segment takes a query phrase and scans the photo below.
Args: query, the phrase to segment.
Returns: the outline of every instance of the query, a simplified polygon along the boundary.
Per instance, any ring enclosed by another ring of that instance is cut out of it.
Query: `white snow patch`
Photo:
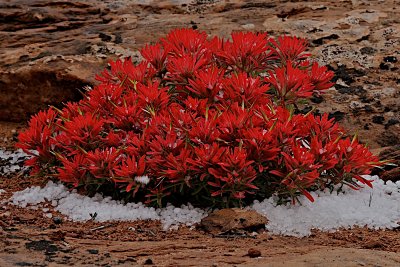
[[[388,181],[386,185],[376,176],[368,176],[365,178],[375,180],[373,184],[374,188],[365,187],[357,191],[346,187],[344,194],[329,193],[327,190],[323,192],[313,192],[314,204],[307,200],[304,196],[300,198],[301,205],[276,206],[272,198],[260,202],[256,202],[251,206],[254,210],[267,217],[269,221],[265,228],[270,232],[277,234],[287,235],[301,237],[310,235],[312,229],[318,229],[324,231],[334,231],[340,228],[351,228],[357,226],[361,227],[365,226],[371,229],[391,229],[399,226],[400,220],[400,182],[395,183]]]
[[[150,180],[148,176],[146,175],[144,176],[137,176],[133,179],[137,182],[142,184],[146,184],[145,185],[149,183]]]
[[[74,189],[71,193],[64,185],[54,183],[50,181],[43,189],[37,186],[24,189],[25,190],[14,193],[10,200],[12,204],[22,207],[34,207],[41,203],[50,202],[54,209],[66,216],[73,221],[86,221],[92,219],[93,214],[96,214],[94,220],[99,222],[112,221],[158,220],[162,222],[164,229],[168,229],[174,225],[178,226],[182,224],[189,226],[199,222],[207,215],[205,211],[191,206],[184,206],[177,208],[170,205],[162,209],[156,209],[152,207],[148,207],[141,203],[129,203],[125,204],[119,201],[112,200],[110,197],[103,197],[98,193],[92,198],[78,194]]]
[[[17,172],[26,170],[28,168],[24,166],[23,165],[25,161],[25,160],[30,158],[31,156],[23,152],[21,148],[15,151],[9,151],[0,149],[0,175],[9,175]]]
[[[269,221],[266,228],[270,233],[302,237],[311,234],[311,229],[318,229],[324,231],[334,231],[340,228],[351,228],[355,226],[366,226],[372,229],[390,229],[399,226],[400,216],[400,182],[395,183],[389,182],[385,185],[383,181],[376,177],[369,176],[365,178],[375,180],[373,189],[366,187],[357,191],[347,188],[339,195],[327,191],[311,193],[316,200],[313,204],[304,197],[300,197],[301,205],[276,206],[275,202],[272,198],[259,202],[255,202],[250,208],[266,216]],[[33,187],[14,193],[10,200],[11,203],[18,206],[36,208],[47,201],[58,211],[73,221],[86,221],[92,219],[93,214],[97,214],[93,219],[100,222],[111,221],[161,220],[164,229],[175,229],[181,225],[190,226],[199,222],[207,215],[207,211],[189,205],[187,206],[175,207],[171,205],[161,209],[147,207],[141,203],[129,203],[125,204],[97,194],[93,198],[77,194],[74,189],[71,193],[64,185],[50,182],[43,188]]]

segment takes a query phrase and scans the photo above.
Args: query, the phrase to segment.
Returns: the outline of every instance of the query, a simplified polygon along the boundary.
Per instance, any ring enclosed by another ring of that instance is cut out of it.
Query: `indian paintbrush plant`
[[[326,115],[302,114],[296,111],[298,102],[322,93],[332,86],[333,73],[310,59],[305,40],[287,36],[272,39],[264,33],[238,32],[232,34],[231,39],[209,38],[206,33],[188,29],[179,29],[171,32],[157,43],[145,46],[141,51],[143,60],[137,65],[128,58],[110,62],[110,70],[105,70],[97,76],[98,85],[84,93],[84,99],[76,103],[66,103],[62,110],[52,107],[33,116],[26,131],[20,134],[17,146],[33,156],[26,164],[32,167],[32,175],[42,175],[60,180],[74,188],[81,188],[89,192],[99,191],[132,201],[143,201],[151,205],[179,204],[189,202],[197,206],[227,207],[243,205],[275,195],[282,199],[295,200],[301,193],[313,202],[310,192],[341,184],[357,189],[363,184],[371,186],[371,182],[361,177],[381,162],[355,138],[349,138],[341,127]]]

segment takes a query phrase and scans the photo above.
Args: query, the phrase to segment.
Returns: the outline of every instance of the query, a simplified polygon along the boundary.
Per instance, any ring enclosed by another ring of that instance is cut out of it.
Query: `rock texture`
[[[209,232],[217,234],[224,233],[229,231],[246,230],[250,230],[252,231],[263,228],[268,221],[265,217],[252,210],[245,210],[237,208],[233,208],[231,209],[224,209],[215,211],[210,214],[206,217],[202,219],[200,226],[205,230]]]
[[[220,0],[140,0],[136,1],[120,0],[53,1],[43,0],[3,0],[0,4],[0,88],[0,121],[25,122],[30,115],[50,105],[58,105],[62,102],[81,98],[79,91],[83,86],[95,84],[95,74],[107,66],[107,60],[129,56],[139,61],[137,49],[149,42],[153,42],[173,28],[190,27],[205,31],[210,34],[228,37],[231,32],[240,30],[266,31],[273,36],[284,34],[297,35],[309,39],[311,51],[321,63],[327,64],[336,74],[336,85],[321,98],[316,98],[304,106],[305,111],[316,105],[318,112],[327,112],[353,133],[358,132],[360,137],[373,148],[392,146],[400,142],[400,77],[400,9],[397,0],[288,1],[282,0],[261,1],[239,0],[224,1]]]

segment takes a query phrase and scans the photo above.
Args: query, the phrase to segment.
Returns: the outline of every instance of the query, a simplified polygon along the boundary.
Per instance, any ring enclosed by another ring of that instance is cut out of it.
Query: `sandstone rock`
[[[373,137],[384,135],[384,127],[364,127],[365,123],[371,121],[373,115],[391,111],[395,114],[399,114],[400,106],[398,91],[400,62],[387,59],[397,57],[400,48],[399,9],[394,9],[392,4],[382,4],[378,1],[348,1],[338,6],[334,1],[318,2],[243,0],[220,1],[164,0],[129,1],[77,0],[71,1],[27,0],[2,0],[0,4],[0,78],[0,121],[24,122],[34,113],[51,105],[62,105],[59,103],[82,98],[79,91],[84,85],[95,85],[95,75],[107,66],[108,61],[120,57],[132,56],[135,61],[140,60],[137,49],[164,36],[173,28],[190,27],[205,31],[209,34],[227,38],[232,31],[247,30],[259,32],[266,31],[270,36],[295,35],[309,40],[310,51],[319,63],[339,66],[334,70],[337,77],[346,72],[353,82],[345,81],[348,86],[371,86],[366,95],[340,95],[336,90],[325,93],[323,102],[313,104],[319,111],[330,113],[333,107],[346,113],[346,119],[340,122],[350,132],[358,132],[361,140],[374,148],[392,143],[379,141]],[[362,112],[366,102],[374,108],[374,112]],[[358,77],[352,70],[362,70],[364,74]],[[379,98],[371,91],[382,91]],[[394,133],[388,137],[398,135],[399,130],[390,130]],[[395,88],[396,92],[384,88]]]
[[[400,144],[396,145],[395,146],[383,149],[379,154],[380,159],[385,160],[392,160],[399,161],[400,163]]]
[[[400,167],[398,167],[387,171],[385,171],[381,174],[380,178],[385,181],[389,181],[396,182],[400,181]]]
[[[247,254],[250,258],[254,258],[259,257],[261,256],[261,252],[259,250],[252,248],[251,247],[248,251],[248,254]]]
[[[224,209],[216,211],[210,214],[201,221],[201,227],[207,231],[214,233],[224,232],[232,230],[246,230],[250,229],[253,230],[263,228],[267,222],[267,219],[263,216],[254,211],[250,210],[245,210],[237,208],[233,208],[231,209]]]

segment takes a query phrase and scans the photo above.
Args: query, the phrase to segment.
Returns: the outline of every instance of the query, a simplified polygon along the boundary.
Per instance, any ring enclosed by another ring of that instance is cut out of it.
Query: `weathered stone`
[[[349,132],[358,132],[360,140],[375,148],[392,142],[377,140],[373,137],[384,135],[384,127],[362,127],[377,114],[383,114],[388,106],[396,115],[400,107],[398,82],[400,34],[398,17],[399,9],[393,9],[392,4],[382,5],[375,1],[352,1],[339,5],[329,2],[320,3],[303,1],[246,1],[242,0],[222,1],[163,0],[131,1],[109,1],[93,0],[79,1],[19,0],[0,1],[0,85],[0,120],[6,121],[25,122],[30,115],[51,105],[58,105],[62,102],[77,100],[82,97],[79,91],[84,85],[95,85],[95,75],[106,67],[109,60],[130,56],[136,61],[140,59],[137,50],[147,43],[153,43],[174,28],[194,28],[212,35],[227,38],[233,31],[248,30],[267,33],[273,37],[280,35],[295,35],[309,40],[310,51],[318,62],[333,67],[338,83],[341,79],[351,90],[343,96],[335,90],[328,90],[324,95],[324,102],[313,104],[322,113],[330,113],[339,110],[347,114],[340,124]],[[363,112],[364,99],[371,99],[373,112]],[[388,137],[398,135],[398,130],[393,126],[388,128],[394,133]],[[385,117],[385,121],[400,119],[398,115],[393,117]],[[378,68],[383,62],[388,71]],[[358,90],[361,86],[366,92]]]
[[[224,232],[231,230],[235,230],[242,229],[246,230],[250,229],[252,230],[259,229],[264,227],[268,220],[263,216],[254,211],[250,210],[245,210],[237,208],[233,208],[231,209],[224,209],[216,211],[210,214],[201,221],[201,227],[209,232],[215,233]]]

